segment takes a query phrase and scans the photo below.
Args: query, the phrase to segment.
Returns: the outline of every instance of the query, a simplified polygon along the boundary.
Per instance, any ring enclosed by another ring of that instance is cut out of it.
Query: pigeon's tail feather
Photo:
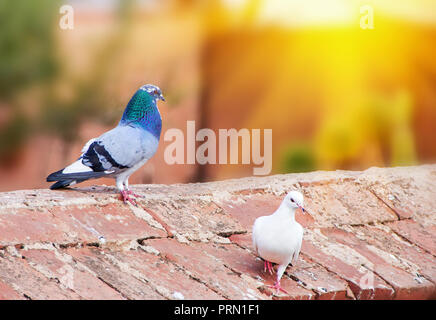
[[[50,187],[51,190],[63,188],[85,181],[86,180],[77,180],[70,179],[66,180],[62,180],[58,181],[52,185]]]
[[[58,181],[77,180],[77,182],[81,182],[90,179],[94,179],[99,178],[105,176],[106,176],[110,173],[104,171],[102,172],[94,172],[92,171],[88,172],[66,173],[62,173],[62,170],[50,174],[47,178],[47,182]]]
[[[70,165],[65,168],[50,174],[47,178],[47,182],[66,180],[80,180],[82,181],[90,179],[94,179],[99,178],[105,176],[114,172],[115,171],[95,171],[91,168],[83,164],[81,156],[79,159]]]
[[[61,172],[65,169],[61,169],[61,170],[54,172],[47,176],[46,181],[48,182],[57,181],[61,180],[63,175],[65,175]]]

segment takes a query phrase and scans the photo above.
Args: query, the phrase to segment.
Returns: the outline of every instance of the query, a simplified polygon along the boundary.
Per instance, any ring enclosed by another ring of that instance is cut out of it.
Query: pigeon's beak
[[[165,102],[165,99],[161,93],[160,96],[157,98]]]
[[[300,206],[299,207],[302,211],[303,214],[305,214],[306,210],[305,211],[304,207]]]

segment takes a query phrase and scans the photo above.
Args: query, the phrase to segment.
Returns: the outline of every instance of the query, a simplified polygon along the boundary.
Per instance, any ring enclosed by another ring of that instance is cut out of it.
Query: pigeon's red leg
[[[143,196],[141,196],[137,194],[136,194],[130,190],[128,188],[126,191],[128,195],[132,195],[132,196],[140,198],[141,197]]]
[[[122,192],[121,190],[122,201],[123,199],[124,203],[128,203],[126,202],[128,201],[132,204],[136,206],[137,206],[137,204],[135,200],[130,197],[129,198],[129,194],[128,191],[124,190]]]

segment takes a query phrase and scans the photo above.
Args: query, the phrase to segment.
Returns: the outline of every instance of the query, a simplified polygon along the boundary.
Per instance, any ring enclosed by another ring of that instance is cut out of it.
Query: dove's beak
[[[158,99],[159,99],[165,102],[165,99],[162,94],[161,94]]]
[[[305,211],[304,207],[300,206],[299,207],[302,211],[303,214],[305,214],[306,210]]]

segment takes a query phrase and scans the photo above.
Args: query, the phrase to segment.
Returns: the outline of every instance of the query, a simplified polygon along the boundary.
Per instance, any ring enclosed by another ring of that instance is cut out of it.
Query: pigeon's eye
[[[151,92],[155,95],[159,94],[157,93],[159,92],[155,89]]]
[[[290,201],[292,202],[296,202],[291,198]]]

